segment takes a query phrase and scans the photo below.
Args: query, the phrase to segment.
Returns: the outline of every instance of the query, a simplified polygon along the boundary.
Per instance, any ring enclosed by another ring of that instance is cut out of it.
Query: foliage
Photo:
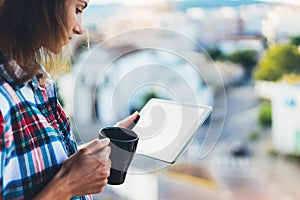
[[[207,52],[211,59],[212,58],[214,60],[228,60],[234,63],[236,63],[240,64],[244,67],[247,68],[251,68],[256,65],[258,57],[258,55],[256,51],[254,50],[237,50],[232,53],[228,55],[224,54],[218,47],[213,47],[209,49],[208,48]]]
[[[258,121],[261,126],[265,128],[270,127],[272,124],[272,114],[271,103],[268,101],[266,101],[261,104],[258,116]]]
[[[269,48],[265,53],[265,54],[259,62],[255,71],[254,76],[256,80],[276,81],[280,79],[281,79],[284,74],[289,74],[294,73],[299,74],[300,72],[300,55],[296,46],[288,44],[289,45],[286,44],[282,45],[275,45]]]
[[[282,78],[280,79],[283,81],[287,83],[292,84],[300,83],[300,74],[284,74]]]
[[[221,60],[225,59],[225,56],[221,50],[217,47],[213,47],[209,49],[208,48],[207,52],[211,59],[214,60]]]
[[[300,44],[300,35],[296,35],[298,36],[292,36],[290,39],[290,44],[292,45],[299,46]]]
[[[248,138],[249,140],[255,142],[253,141],[258,141],[259,137],[260,139],[261,133],[258,131],[254,130],[249,134]]]
[[[293,154],[289,154],[285,155],[285,158],[287,161],[299,163],[300,161],[300,155],[296,153],[291,153]]]
[[[269,149],[268,150],[268,155],[272,157],[278,157],[279,156],[279,152],[274,149],[275,148],[271,148]]]
[[[234,63],[236,63],[240,64],[246,69],[250,70],[257,64],[258,56],[257,52],[254,50],[242,50],[238,51],[235,51],[229,55],[227,56],[228,60]]]
[[[257,63],[258,59],[258,53],[254,50],[237,50],[227,55],[222,52],[218,47],[214,47],[212,48],[207,50],[207,52],[211,59],[215,60],[228,61],[239,64],[244,68],[246,73],[246,77],[251,77],[252,73],[252,70]]]

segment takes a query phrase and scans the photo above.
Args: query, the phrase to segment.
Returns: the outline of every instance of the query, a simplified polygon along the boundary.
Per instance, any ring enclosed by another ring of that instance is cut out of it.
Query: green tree
[[[232,62],[235,63],[237,63],[243,66],[246,71],[247,74],[245,75],[250,76],[251,76],[251,74],[252,70],[257,63],[258,59],[258,55],[256,51],[254,50],[243,50],[239,51],[235,51],[227,56],[227,59]]]
[[[271,102],[267,101],[266,101],[264,102],[260,105],[260,107],[258,117],[258,121],[261,126],[267,128],[265,127],[270,127],[272,124],[272,113]]]
[[[208,48],[207,52],[209,56],[212,60],[222,60],[226,57],[225,56],[221,50],[219,50],[221,49],[217,47],[213,47],[209,49]]]
[[[292,36],[290,39],[290,44],[297,46],[299,46],[300,44],[300,35],[296,35],[298,36]]]
[[[295,45],[285,44],[283,45],[275,45],[269,48],[259,62],[256,68],[256,70],[254,74],[255,79],[257,80],[276,81],[281,79],[283,75],[288,74],[294,74],[292,73],[299,74],[300,72],[300,55],[298,51],[298,49]]]
[[[257,52],[254,50],[244,50],[240,51],[234,51],[232,54],[228,55],[228,60],[229,60],[234,63],[238,63],[242,65],[242,66],[246,68],[250,68],[256,65],[257,61]]]

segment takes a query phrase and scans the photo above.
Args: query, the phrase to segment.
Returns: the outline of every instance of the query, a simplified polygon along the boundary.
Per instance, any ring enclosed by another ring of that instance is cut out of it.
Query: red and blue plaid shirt
[[[0,64],[0,158],[0,199],[30,199],[41,191],[59,170],[65,160],[71,155],[77,151],[77,147],[74,141],[74,137],[71,130],[69,121],[57,99],[56,90],[54,82],[48,77],[42,86],[37,76],[22,86],[17,86],[5,69],[4,64]],[[16,76],[22,74],[17,69],[22,70],[13,60],[9,64],[14,70]],[[71,199],[92,199],[91,195],[90,196],[75,197]],[[41,68],[41,74],[46,74],[43,68]]]

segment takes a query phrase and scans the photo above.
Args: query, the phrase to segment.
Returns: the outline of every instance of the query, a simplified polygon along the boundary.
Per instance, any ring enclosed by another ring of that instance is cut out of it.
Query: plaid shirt
[[[17,86],[5,70],[3,64],[0,64],[0,166],[0,200],[5,199],[30,199],[42,190],[44,186],[48,183],[61,167],[63,162],[71,155],[77,151],[77,147],[75,143],[68,119],[57,99],[55,85],[53,81],[48,77],[43,85],[40,84],[37,76],[22,86]],[[21,68],[14,62],[10,60],[9,64],[14,70],[17,77],[20,73]],[[92,199],[91,195],[82,197],[75,197],[71,199]],[[44,68],[41,68],[41,74],[46,74]]]

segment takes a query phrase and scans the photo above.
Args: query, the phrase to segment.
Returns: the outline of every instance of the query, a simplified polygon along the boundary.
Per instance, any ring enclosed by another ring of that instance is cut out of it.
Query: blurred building
[[[258,81],[256,84],[256,94],[261,98],[271,100],[272,108],[272,142],[275,149],[279,152],[285,154],[300,154],[300,126],[299,122],[300,114],[300,84],[288,84],[283,82],[277,83],[272,82]]]
[[[299,122],[300,116],[300,86],[281,83],[276,85],[276,89],[272,97],[272,138],[273,144],[276,150],[277,150],[281,153],[290,154],[300,154],[300,126]]]
[[[217,7],[208,9],[199,7],[186,9],[187,20],[194,25],[191,26],[193,30],[195,40],[202,44],[204,48],[208,47],[217,46],[225,53],[230,53],[236,50],[252,49],[262,53],[265,45],[261,30],[261,23],[267,10],[273,7],[269,5],[246,5],[248,6],[232,7]]]
[[[272,10],[268,11],[268,12],[262,22],[262,32],[263,34],[267,39],[269,43],[280,42],[284,42],[288,40],[291,36],[299,35],[300,33],[300,27],[297,23],[300,19],[300,5],[280,5],[282,6],[278,6]]]
[[[98,120],[102,124],[108,125],[130,114],[130,112],[141,107],[145,103],[143,99],[150,93],[154,93],[157,97],[176,100],[186,104],[206,104],[211,105],[213,97],[197,70],[191,65],[175,55],[162,51],[148,50],[132,52],[114,60],[114,56],[117,52],[112,53],[112,51],[118,51],[118,49],[106,51],[100,48],[95,48],[75,75],[73,71],[73,83],[76,83],[74,95],[68,95],[73,97],[73,112],[81,123],[91,123]]]
[[[199,9],[192,9],[185,12],[175,10],[171,7],[159,4],[155,8],[143,7],[136,8],[112,4],[103,6],[90,6],[86,12],[86,25],[89,29],[82,38],[75,38],[73,46],[85,40],[96,41],[101,47],[93,49],[87,60],[85,55],[89,55],[89,51],[80,57],[74,67],[73,72],[61,78],[68,80],[68,84],[61,84],[61,91],[69,103],[65,106],[70,115],[74,113],[82,113],[77,115],[81,122],[93,122],[97,118],[110,124],[113,117],[118,119],[125,116],[142,102],[133,102],[136,106],[128,105],[127,94],[122,94],[140,83],[136,81],[145,81],[159,82],[176,90],[180,95],[185,97],[184,102],[194,104],[212,104],[212,93],[208,95],[207,88],[211,86],[215,88],[220,87],[223,83],[228,84],[233,80],[242,76],[241,70],[237,65],[222,63],[217,64],[222,66],[217,70],[215,64],[205,58],[195,50],[203,49],[202,44],[197,42],[200,37],[208,43],[213,43],[218,39],[223,38],[225,44],[229,37],[241,36],[244,29],[242,18],[234,8],[222,8],[209,12]],[[137,68],[146,65],[151,66],[138,73],[139,77],[122,84],[117,91],[113,83],[118,83],[125,74],[129,74]],[[106,106],[111,104],[112,95],[117,95],[121,103],[118,104],[114,115],[110,114],[112,107]],[[195,103],[191,101],[194,97],[184,93],[190,90],[182,87],[188,87],[197,95]],[[101,78],[101,74],[107,67],[114,71],[106,71],[106,76]],[[67,95],[76,88],[78,96]],[[160,73],[155,72],[155,66],[162,65]],[[163,97],[162,90],[155,87],[156,93]],[[64,85],[72,85],[77,85],[70,89],[63,89]],[[216,76],[225,81],[216,84]],[[184,61],[181,57],[187,56],[190,60]],[[136,93],[136,98],[141,98],[141,94]],[[192,67],[189,61],[197,65]],[[107,113],[107,116],[101,115],[98,113]],[[81,102],[87,102],[83,107]],[[197,71],[201,71],[200,78]],[[183,85],[186,81],[190,85]],[[141,51],[145,48],[149,50]],[[171,72],[176,72],[173,76]],[[174,98],[169,96],[164,98]]]
[[[192,7],[182,10],[176,7],[170,2],[165,1],[164,3],[156,4],[149,6],[128,7],[128,6],[119,4],[91,5],[87,8],[84,19],[88,27],[93,31],[101,34],[104,39],[114,37],[121,33],[143,28],[152,28],[172,30],[191,38],[204,47],[195,49],[198,50],[215,45],[220,45],[224,47],[224,51],[230,51],[235,48],[239,49],[254,49],[260,51],[264,46],[264,41],[262,37],[262,22],[268,12],[275,7],[273,4],[258,4],[226,6],[219,5],[214,7]],[[127,43],[133,42],[129,37]],[[142,37],[141,40],[148,41]],[[132,38],[137,38],[138,36]]]

